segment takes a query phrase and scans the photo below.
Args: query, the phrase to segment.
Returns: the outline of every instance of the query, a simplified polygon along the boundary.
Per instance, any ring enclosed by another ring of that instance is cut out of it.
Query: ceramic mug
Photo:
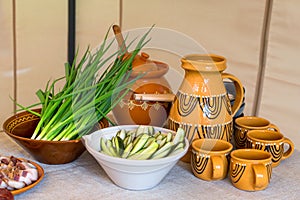
[[[272,170],[272,158],[271,154],[262,150],[252,149],[238,149],[231,152],[230,157],[231,155],[230,162],[230,167],[229,171],[231,183],[237,188],[242,190],[251,191],[256,191],[265,189],[269,184],[271,178]]]
[[[268,152],[271,153],[272,157],[272,166],[275,167],[279,165],[281,160],[283,160],[291,156],[294,150],[294,145],[292,141],[284,136],[284,135],[278,132],[267,130],[252,130],[247,133],[247,137],[246,146],[247,148],[251,148],[263,150]],[[287,144],[288,147],[285,151],[284,145]]]
[[[192,146],[191,165],[193,174],[197,177],[203,180],[209,181],[214,180],[220,180],[225,178],[228,174],[229,158],[230,153],[233,148],[232,144],[228,142],[223,140],[213,139],[196,139],[192,142]]]
[[[279,133],[279,128],[268,120],[264,118],[260,117],[250,116],[244,116],[236,119],[235,118],[234,129],[234,139],[235,147],[238,149],[247,147],[246,146],[247,132],[251,130],[269,130],[267,129],[278,131]]]

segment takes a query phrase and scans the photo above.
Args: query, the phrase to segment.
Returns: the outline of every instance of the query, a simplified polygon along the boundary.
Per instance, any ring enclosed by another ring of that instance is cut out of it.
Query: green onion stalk
[[[71,66],[68,62],[65,65],[65,76],[54,80],[53,82],[48,81],[44,90],[39,90],[35,93],[41,102],[27,107],[17,104],[23,109],[40,117],[40,120],[36,127],[31,139],[59,141],[78,139],[92,131],[104,117],[112,124],[107,115],[119,102],[127,93],[134,82],[144,74],[133,79],[129,79],[132,68],[132,63],[134,58],[139,52],[150,40],[146,39],[151,29],[141,37],[130,56],[126,56],[125,52],[120,49],[110,55],[106,56],[114,41],[107,44],[108,32],[106,35],[104,41],[101,45],[94,53],[88,48],[80,60],[77,65],[78,50]],[[64,80],[65,82],[63,87],[60,91],[56,92],[56,83]],[[34,112],[31,108],[38,105],[41,105],[41,113]],[[133,45],[133,40],[128,46]]]

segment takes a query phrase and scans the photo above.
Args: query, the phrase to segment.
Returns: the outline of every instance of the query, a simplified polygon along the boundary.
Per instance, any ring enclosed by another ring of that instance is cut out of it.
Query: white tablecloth
[[[110,199],[116,200],[117,199],[123,200],[128,199],[173,199],[178,200],[182,199],[186,200],[191,199],[262,199],[266,200],[285,199],[300,199],[300,150],[295,150],[294,154],[286,160],[282,161],[281,165],[273,169],[271,181],[267,189],[262,191],[248,192],[237,189],[231,185],[229,178],[219,181],[208,182],[197,178],[193,175],[189,164],[179,161],[166,177],[155,187],[149,190],[141,191],[132,191],[126,190],[114,185],[103,170],[94,159],[86,150],[77,160],[69,164],[57,165],[49,165],[38,163],[44,168],[45,176],[43,180],[35,187],[21,194],[16,195],[14,199],[27,200],[57,200],[61,199],[68,200],[80,200],[85,199],[89,200]],[[35,161],[28,153],[19,146],[4,133],[0,131],[0,154],[9,156],[12,155],[24,158]]]

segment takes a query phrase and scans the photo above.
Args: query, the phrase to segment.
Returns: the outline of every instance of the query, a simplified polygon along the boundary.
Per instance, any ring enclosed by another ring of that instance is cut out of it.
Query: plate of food
[[[32,161],[21,158],[17,158],[13,156],[0,156],[0,188],[3,188],[8,190],[14,195],[22,193],[34,187],[43,179],[44,175],[44,171],[42,167],[36,163]]]

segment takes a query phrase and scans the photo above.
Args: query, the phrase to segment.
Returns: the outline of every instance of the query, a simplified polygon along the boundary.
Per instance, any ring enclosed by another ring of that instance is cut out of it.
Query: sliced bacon
[[[38,179],[38,172],[35,166],[28,162],[23,160],[21,160],[13,156],[8,157],[0,156],[0,188],[5,188],[10,190],[19,189],[31,184]]]

